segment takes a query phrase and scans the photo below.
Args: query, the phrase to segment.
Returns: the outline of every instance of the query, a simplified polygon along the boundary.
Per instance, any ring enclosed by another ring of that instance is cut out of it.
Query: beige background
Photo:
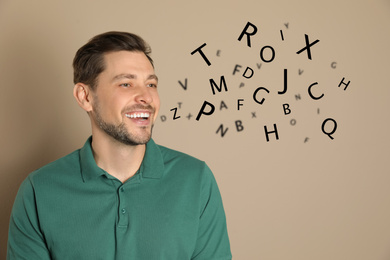
[[[163,122],[160,117],[156,124],[154,138],[158,143],[186,152],[206,161],[214,171],[224,200],[233,255],[235,259],[303,260],[390,259],[390,199],[389,134],[390,126],[388,108],[389,91],[390,0],[302,1],[102,1],[2,0],[0,4],[0,115],[1,119],[0,190],[1,205],[0,220],[0,258],[5,259],[9,214],[19,185],[29,172],[82,146],[90,131],[88,118],[78,107],[72,96],[72,59],[77,49],[95,34],[110,30],[125,30],[139,34],[151,44],[157,72],[160,78],[159,92],[163,103],[160,115],[168,118]],[[248,20],[260,29],[253,38],[251,49],[237,39]],[[208,79],[213,78],[218,82],[221,75],[225,76],[229,91],[212,95]],[[336,119],[338,127],[332,140],[321,132],[321,124],[327,118]],[[309,61],[305,52],[297,56],[297,51],[305,46],[304,34],[321,41],[312,47],[313,60]],[[193,120],[205,100],[216,105],[215,113],[198,121]],[[265,44],[275,48],[275,60],[270,63],[260,62],[259,51]],[[253,91],[261,85],[270,90],[269,95],[258,93],[267,99],[262,106],[252,100]],[[244,79],[240,73],[232,75],[235,64],[254,69],[255,73],[251,79]],[[208,43],[203,50],[213,64],[209,68],[198,54],[191,56],[191,52],[204,43]],[[279,141],[272,134],[270,142],[265,141],[264,125],[271,129],[274,123],[278,127]],[[282,96],[277,94],[283,87],[283,68],[288,68],[288,92]],[[312,100],[306,90],[314,82],[320,83],[312,89],[315,95],[325,94],[321,100]],[[337,87],[343,77],[351,82],[346,91]],[[171,109],[178,106],[182,103],[178,112],[181,118],[173,121]],[[223,138],[215,132],[222,123],[228,130]],[[292,113],[285,116],[281,106],[287,102],[290,106]],[[186,78],[189,84],[186,92],[177,82]],[[234,124],[239,119],[245,128],[238,132]],[[242,109],[237,110],[237,101],[244,98]],[[281,41],[280,30],[283,30],[285,40]],[[220,109],[221,100],[228,108]],[[195,116],[189,120],[185,117],[190,113]],[[337,62],[336,68],[331,67],[331,62]],[[252,111],[258,116],[252,119]],[[239,89],[240,82],[246,85]]]

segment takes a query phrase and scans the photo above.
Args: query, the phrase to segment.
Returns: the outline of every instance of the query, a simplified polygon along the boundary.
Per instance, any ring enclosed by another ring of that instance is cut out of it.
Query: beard
[[[123,144],[132,146],[141,145],[145,144],[151,139],[152,131],[154,125],[153,123],[149,132],[148,133],[147,127],[143,127],[145,131],[145,134],[141,134],[139,135],[132,133],[128,131],[124,122],[120,123],[116,125],[108,122],[103,119],[101,115],[101,111],[99,102],[95,96],[94,112],[95,111],[92,115],[94,119],[97,124],[105,133],[113,138],[119,142]],[[146,108],[152,111],[154,110],[149,106],[145,106],[139,105],[132,108]]]

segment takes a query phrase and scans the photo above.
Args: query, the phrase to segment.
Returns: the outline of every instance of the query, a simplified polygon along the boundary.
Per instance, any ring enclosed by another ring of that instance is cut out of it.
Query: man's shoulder
[[[158,148],[159,148],[164,159],[164,161],[172,161],[172,160],[176,161],[176,160],[188,163],[200,164],[204,164],[205,162],[193,156],[183,152],[161,145],[157,144]]]
[[[212,174],[211,171],[207,165],[206,162],[193,156],[183,152],[161,145],[157,145],[161,153],[164,163],[165,169],[169,171],[172,170],[176,172],[186,173],[191,175],[191,173],[200,176]]]
[[[30,173],[28,177],[30,180],[35,179],[47,178],[52,177],[54,173],[57,177],[60,175],[66,172],[74,172],[75,170],[80,171],[80,158],[79,160],[80,149],[78,149],[74,151],[41,167]]]

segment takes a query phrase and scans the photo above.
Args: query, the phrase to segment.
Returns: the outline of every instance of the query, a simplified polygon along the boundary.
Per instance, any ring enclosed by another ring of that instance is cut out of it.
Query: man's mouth
[[[132,113],[127,113],[124,115],[128,118],[135,119],[143,119],[145,120],[149,118],[150,117],[150,113],[148,112],[134,112]]]

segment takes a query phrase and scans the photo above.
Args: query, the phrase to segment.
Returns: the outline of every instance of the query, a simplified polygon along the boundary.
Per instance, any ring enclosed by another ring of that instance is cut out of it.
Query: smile
[[[143,112],[141,113],[127,113],[124,115],[128,118],[136,119],[139,118],[143,118],[145,119],[150,117],[150,113],[148,112]]]

